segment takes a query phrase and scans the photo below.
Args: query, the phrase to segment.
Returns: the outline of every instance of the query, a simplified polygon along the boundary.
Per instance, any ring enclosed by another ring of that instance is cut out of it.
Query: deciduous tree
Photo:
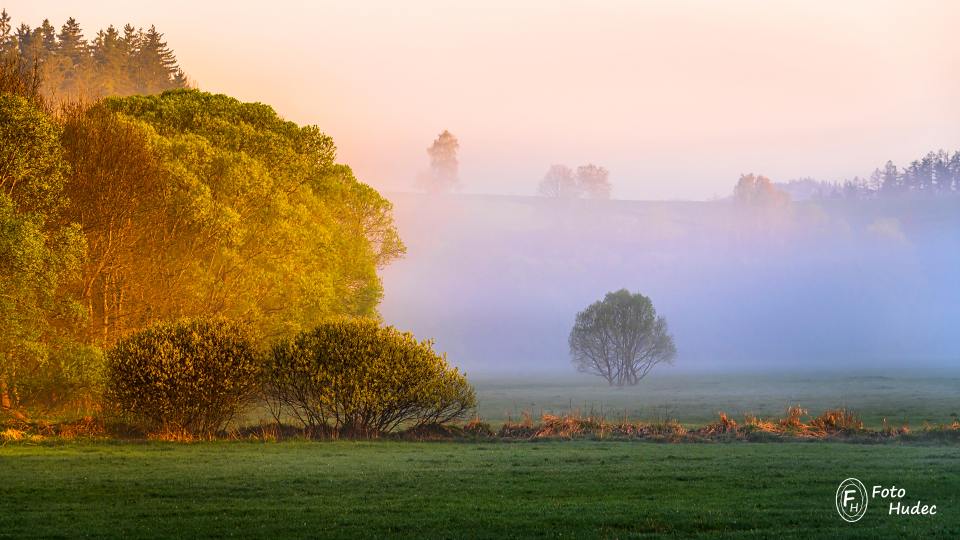
[[[426,190],[433,193],[442,193],[451,191],[458,187],[459,180],[458,171],[459,164],[457,154],[459,147],[459,143],[456,137],[445,129],[427,150],[430,161],[429,173],[422,181]]]
[[[579,371],[601,376],[612,386],[635,385],[658,365],[672,362],[677,352],[672,337],[668,332],[666,320],[658,316],[650,299],[638,293],[633,294],[623,289],[607,294],[603,300],[594,303],[578,314],[568,340],[573,363]]]

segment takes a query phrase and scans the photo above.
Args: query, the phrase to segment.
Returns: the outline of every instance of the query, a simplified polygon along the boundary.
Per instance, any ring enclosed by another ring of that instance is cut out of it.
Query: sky
[[[89,37],[106,25],[157,26],[175,51],[183,68],[201,89],[270,104],[284,117],[302,124],[317,124],[337,141],[340,160],[352,166],[360,179],[384,191],[410,191],[427,164],[426,147],[445,128],[459,137],[463,193],[530,195],[550,165],[596,163],[610,169],[615,198],[661,200],[707,199],[728,194],[741,173],[756,172],[780,181],[806,176],[835,180],[866,174],[889,159],[903,164],[933,149],[960,149],[960,1],[642,1],[571,2],[559,1],[262,2],[164,1],[0,1],[16,22],[36,26],[46,17],[58,28],[69,15],[77,18]]]

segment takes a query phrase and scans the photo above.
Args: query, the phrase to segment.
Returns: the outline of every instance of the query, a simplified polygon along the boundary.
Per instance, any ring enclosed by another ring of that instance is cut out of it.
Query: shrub
[[[244,325],[223,319],[185,320],[154,325],[122,339],[107,354],[107,400],[122,413],[143,424],[144,429],[153,434],[175,433],[181,436],[209,436],[224,428],[254,397],[259,386],[259,370],[255,351]]]
[[[20,372],[13,394],[16,399],[27,412],[44,416],[70,412],[80,414],[96,413],[102,393],[104,360],[102,351],[98,347],[66,342],[53,347],[46,359],[29,369]]]
[[[310,433],[368,437],[392,431],[401,426],[413,428],[430,424],[443,424],[461,417],[476,405],[475,393],[462,373],[448,366],[445,357],[434,352],[431,341],[419,341],[410,334],[401,332],[391,327],[382,327],[374,320],[360,318],[329,321],[292,339],[281,340],[274,346],[265,366],[266,391],[269,404],[278,420],[286,413],[299,420]]]

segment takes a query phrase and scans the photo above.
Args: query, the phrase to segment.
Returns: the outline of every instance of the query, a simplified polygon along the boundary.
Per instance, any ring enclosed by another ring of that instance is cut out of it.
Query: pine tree
[[[901,176],[896,166],[891,161],[887,161],[881,174],[881,188],[884,193],[889,194],[895,194],[901,190]]]
[[[111,25],[104,31],[98,32],[92,47],[95,87],[93,91],[98,95],[121,95],[126,94],[131,86],[129,80],[127,69],[127,56],[124,50],[120,35],[116,28]]]
[[[173,78],[173,83],[175,88],[190,88],[190,84],[189,79],[185,72],[181,68],[177,68],[177,70]]]
[[[11,17],[4,8],[0,14],[0,53],[6,53],[11,51],[15,45],[15,41],[12,32]]]
[[[80,26],[75,19],[71,17],[66,21],[57,37],[56,60],[52,68],[59,71],[60,85],[58,90],[67,96],[76,96],[85,91],[85,81],[87,72],[89,56],[89,47],[83,36]]]
[[[163,39],[163,35],[152,25],[142,36],[137,58],[140,77],[138,91],[148,94],[159,92],[173,87],[173,79],[178,68],[174,54]]]
[[[54,28],[48,19],[44,19],[40,27],[39,27],[34,30],[34,34],[46,55],[53,54],[57,48],[56,33]]]

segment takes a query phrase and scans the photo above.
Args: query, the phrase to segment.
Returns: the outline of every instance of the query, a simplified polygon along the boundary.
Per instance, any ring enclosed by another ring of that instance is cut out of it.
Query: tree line
[[[46,18],[39,26],[32,28],[24,23],[14,28],[9,14],[4,9],[0,14],[0,52],[9,62],[12,56],[24,69],[41,71],[43,84],[41,90],[47,98],[66,101],[79,98],[93,100],[107,96],[123,96],[158,93],[170,89],[189,87],[187,76],[178,64],[175,54],[163,38],[163,34],[152,25],[146,30],[126,24],[120,30],[111,25],[97,32],[91,41],[86,38],[79,23],[72,16],[57,30]]]
[[[921,158],[913,161],[904,167],[899,167],[891,161],[887,161],[883,167],[877,168],[867,177],[856,177],[838,182],[827,182],[809,178],[795,179],[778,186],[796,199],[866,199],[911,196],[917,195],[938,197],[956,195],[960,190],[960,151],[950,153],[942,149],[935,152],[929,152]]]
[[[176,89],[158,95],[117,97],[54,106],[44,93],[42,74],[9,51],[0,63],[0,397],[4,409],[32,403],[58,403],[98,384],[103,368],[103,351],[125,335],[160,322],[184,317],[221,316],[246,323],[259,340],[289,336],[336,316],[374,316],[383,291],[378,270],[406,251],[394,226],[390,203],[372,188],[357,180],[348,166],[336,163],[335,142],[315,126],[301,126],[280,118],[271,107],[195,90]]]

